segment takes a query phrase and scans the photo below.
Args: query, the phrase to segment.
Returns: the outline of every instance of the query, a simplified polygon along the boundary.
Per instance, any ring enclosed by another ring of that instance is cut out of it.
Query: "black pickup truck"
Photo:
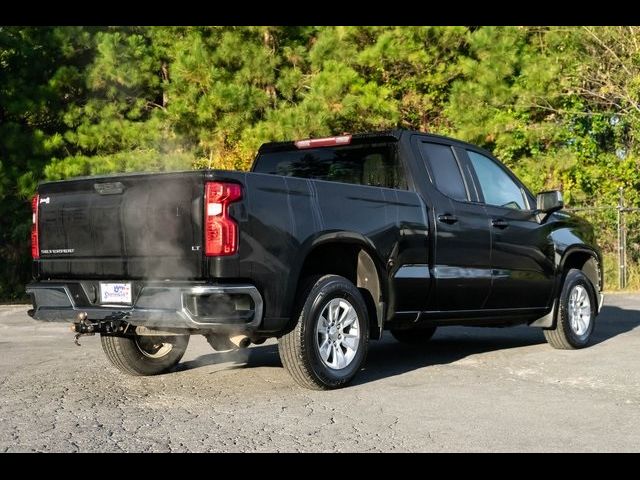
[[[401,342],[417,344],[429,341],[437,327],[453,325],[498,326],[525,324],[541,328],[552,347],[570,349],[587,346],[603,299],[601,257],[591,225],[564,210],[559,191],[543,192],[534,197],[510,171],[485,150],[457,140],[423,133],[396,131],[264,144],[260,149],[250,172],[208,170],[172,173],[114,175],[42,183],[33,202],[32,252],[34,281],[26,288],[34,303],[30,315],[39,320],[71,322],[77,335],[99,333],[105,354],[118,369],[135,376],[166,373],[181,360],[191,334],[203,334],[215,350],[247,347],[277,336],[281,361],[297,382],[307,388],[324,389],[341,387],[351,380],[364,363],[369,339],[380,339],[385,329]]]

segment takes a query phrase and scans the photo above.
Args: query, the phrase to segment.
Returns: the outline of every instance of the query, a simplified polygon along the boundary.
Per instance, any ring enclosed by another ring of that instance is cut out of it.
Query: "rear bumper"
[[[257,329],[261,323],[263,312],[263,299],[256,287],[248,284],[228,284],[224,285],[196,284],[135,283],[133,305],[101,305],[95,302],[95,292],[91,288],[97,282],[37,282],[27,286],[26,291],[32,297],[33,309],[29,311],[29,315],[38,320],[47,321],[76,322],[80,313],[86,313],[88,319],[93,321],[122,319],[133,325],[152,327],[183,328],[203,330],[252,332]]]

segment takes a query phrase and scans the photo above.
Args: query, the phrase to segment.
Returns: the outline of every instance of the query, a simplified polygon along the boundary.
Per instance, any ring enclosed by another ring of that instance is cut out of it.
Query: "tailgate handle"
[[[102,195],[122,194],[124,190],[124,185],[120,182],[111,182],[109,183],[95,183],[94,188],[96,192]]]

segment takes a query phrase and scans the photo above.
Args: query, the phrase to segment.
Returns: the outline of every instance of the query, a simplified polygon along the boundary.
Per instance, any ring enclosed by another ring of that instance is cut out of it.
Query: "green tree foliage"
[[[79,28],[30,28],[0,27],[0,299],[10,299],[24,295],[23,286],[30,273],[29,234],[31,221],[29,198],[33,194],[38,181],[42,179],[45,166],[55,155],[65,155],[65,142],[63,137],[66,129],[63,119],[66,109],[80,99],[83,86],[84,66],[89,59],[85,58],[90,32]]]
[[[640,205],[640,178],[638,156],[640,128],[640,30],[636,27],[286,27],[0,27],[0,298],[19,298],[29,277],[29,200],[39,180],[139,170],[155,171],[200,168],[247,169],[259,144],[269,141],[401,127],[451,135],[484,146],[517,171],[533,191],[561,187],[570,205],[614,205],[621,186],[625,188],[627,205]],[[601,240],[610,251],[613,232],[605,228]],[[613,219],[611,211],[597,221],[610,225]],[[630,233],[631,250],[640,240]]]
[[[62,135],[67,155],[52,157],[44,172],[48,179],[60,179],[74,176],[145,170],[187,169],[192,165],[194,158],[190,149],[173,130],[166,120],[167,98],[165,91],[169,81],[165,48],[161,41],[154,42],[155,29],[143,28],[116,28],[95,32],[91,39],[93,55],[83,70],[83,99],[69,106],[63,114],[64,128]]]

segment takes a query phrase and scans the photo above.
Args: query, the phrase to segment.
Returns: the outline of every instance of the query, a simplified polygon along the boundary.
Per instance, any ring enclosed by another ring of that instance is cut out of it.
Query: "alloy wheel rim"
[[[135,343],[139,351],[145,356],[151,358],[161,358],[165,356],[174,348],[172,343],[160,341],[151,336],[135,336]]]
[[[581,285],[577,285],[572,288],[569,296],[568,309],[570,325],[574,333],[579,336],[583,335],[588,331],[591,320],[591,304],[588,293],[585,287]]]
[[[352,304],[344,298],[335,298],[328,302],[321,312],[317,321],[315,330],[316,344],[321,359],[324,365],[331,369],[336,370],[344,369],[351,364],[358,351],[361,332],[358,315]]]

